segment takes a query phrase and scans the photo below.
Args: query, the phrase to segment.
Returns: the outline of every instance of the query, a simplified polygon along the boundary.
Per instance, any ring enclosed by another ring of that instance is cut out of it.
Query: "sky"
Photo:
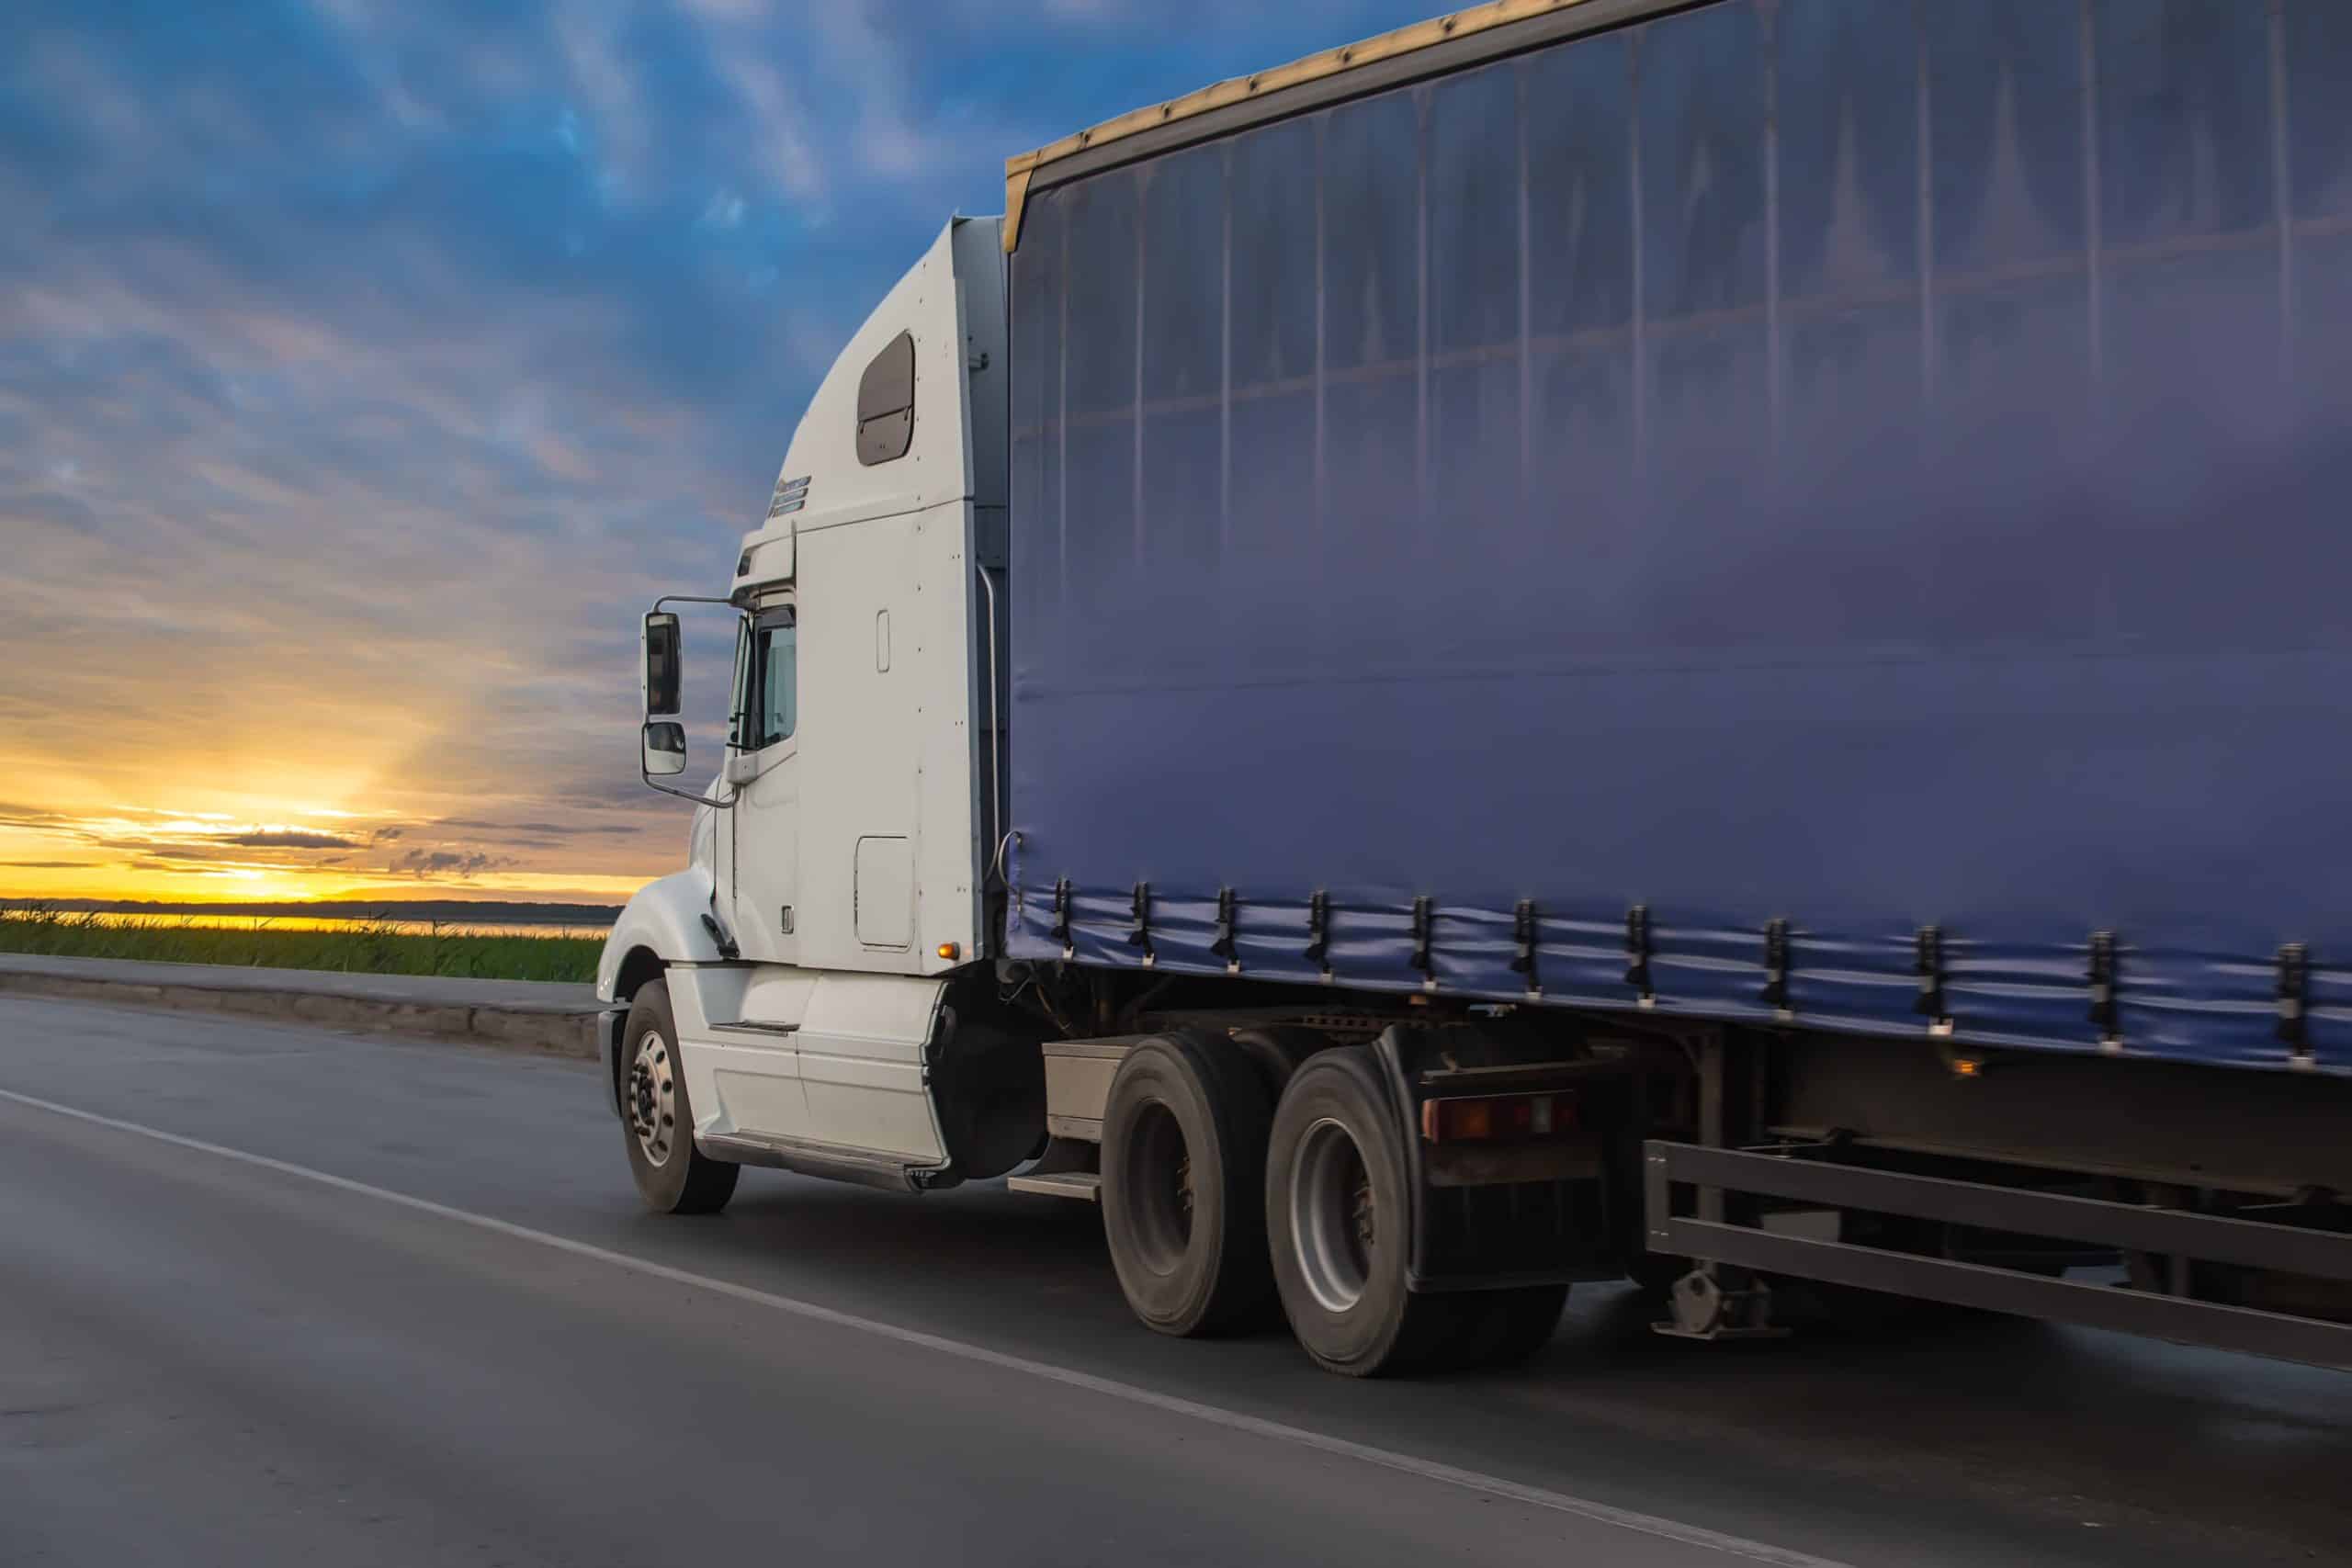
[[[684,861],[686,807],[645,789],[635,766],[637,616],[659,592],[723,592],[736,537],[757,522],[800,411],[842,341],[952,214],[1001,211],[1003,159],[1123,111],[1420,18],[1430,0],[14,0],[0,69],[0,897],[226,900],[464,897],[616,901]]]

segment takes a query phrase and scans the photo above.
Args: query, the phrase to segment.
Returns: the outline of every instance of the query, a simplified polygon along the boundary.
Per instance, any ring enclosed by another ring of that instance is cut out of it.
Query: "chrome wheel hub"
[[[676,1143],[675,1063],[666,1042],[658,1032],[649,1031],[639,1041],[631,1063],[625,1101],[631,1128],[648,1162],[658,1168],[666,1164]]]
[[[1339,1121],[1326,1118],[1309,1128],[1300,1145],[1288,1185],[1289,1213],[1296,1259],[1302,1278],[1319,1307],[1335,1314],[1347,1313],[1362,1299],[1369,1278],[1372,1254],[1378,1238],[1378,1215],[1367,1169],[1353,1137]]]

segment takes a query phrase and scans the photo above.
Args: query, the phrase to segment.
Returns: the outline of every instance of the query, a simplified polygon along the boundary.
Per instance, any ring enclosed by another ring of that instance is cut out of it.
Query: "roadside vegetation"
[[[385,974],[592,983],[602,943],[601,935],[485,933],[433,921],[421,930],[385,919],[360,919],[326,931],[277,926],[265,918],[229,927],[86,912],[66,912],[32,906],[0,912],[0,953]]]

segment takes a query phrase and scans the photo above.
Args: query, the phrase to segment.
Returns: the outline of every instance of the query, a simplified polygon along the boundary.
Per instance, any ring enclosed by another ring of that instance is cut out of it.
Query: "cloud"
[[[722,581],[737,536],[762,506],[799,412],[839,344],[954,212],[1000,209],[1003,158],[1114,113],[1419,16],[1422,0],[1310,0],[1287,7],[1197,0],[1172,28],[1165,9],[1065,0],[1012,28],[993,0],[252,0],[236,28],[175,0],[17,0],[0,64],[0,206],[23,219],[0,229],[0,540],[1,765],[27,806],[0,808],[0,850],[25,854],[23,883],[62,888],[69,866],[30,863],[57,851],[267,875],[284,888],[439,876],[576,888],[656,875],[677,863],[683,812],[643,790],[633,763],[635,617],[655,593]]]
[[[466,880],[487,871],[514,863],[510,858],[480,852],[434,851],[410,851],[396,858],[391,869],[412,876]]]
[[[635,822],[607,822],[529,820],[508,822],[460,818],[446,818],[435,822],[434,828],[505,834],[516,834],[552,839],[598,835],[625,834],[640,830],[642,825]]]
[[[347,850],[359,847],[356,840],[333,834],[293,830],[271,830],[230,835],[220,840],[221,843],[251,848],[331,849]]]

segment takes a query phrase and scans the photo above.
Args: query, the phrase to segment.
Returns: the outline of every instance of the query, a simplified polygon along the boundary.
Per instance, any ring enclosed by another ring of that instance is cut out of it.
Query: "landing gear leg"
[[[1670,1318],[1652,1324],[1655,1332],[1665,1336],[1707,1341],[1786,1337],[1789,1331],[1771,1323],[1771,1288],[1761,1279],[1741,1269],[1702,1264],[1675,1282],[1669,1295]]]

